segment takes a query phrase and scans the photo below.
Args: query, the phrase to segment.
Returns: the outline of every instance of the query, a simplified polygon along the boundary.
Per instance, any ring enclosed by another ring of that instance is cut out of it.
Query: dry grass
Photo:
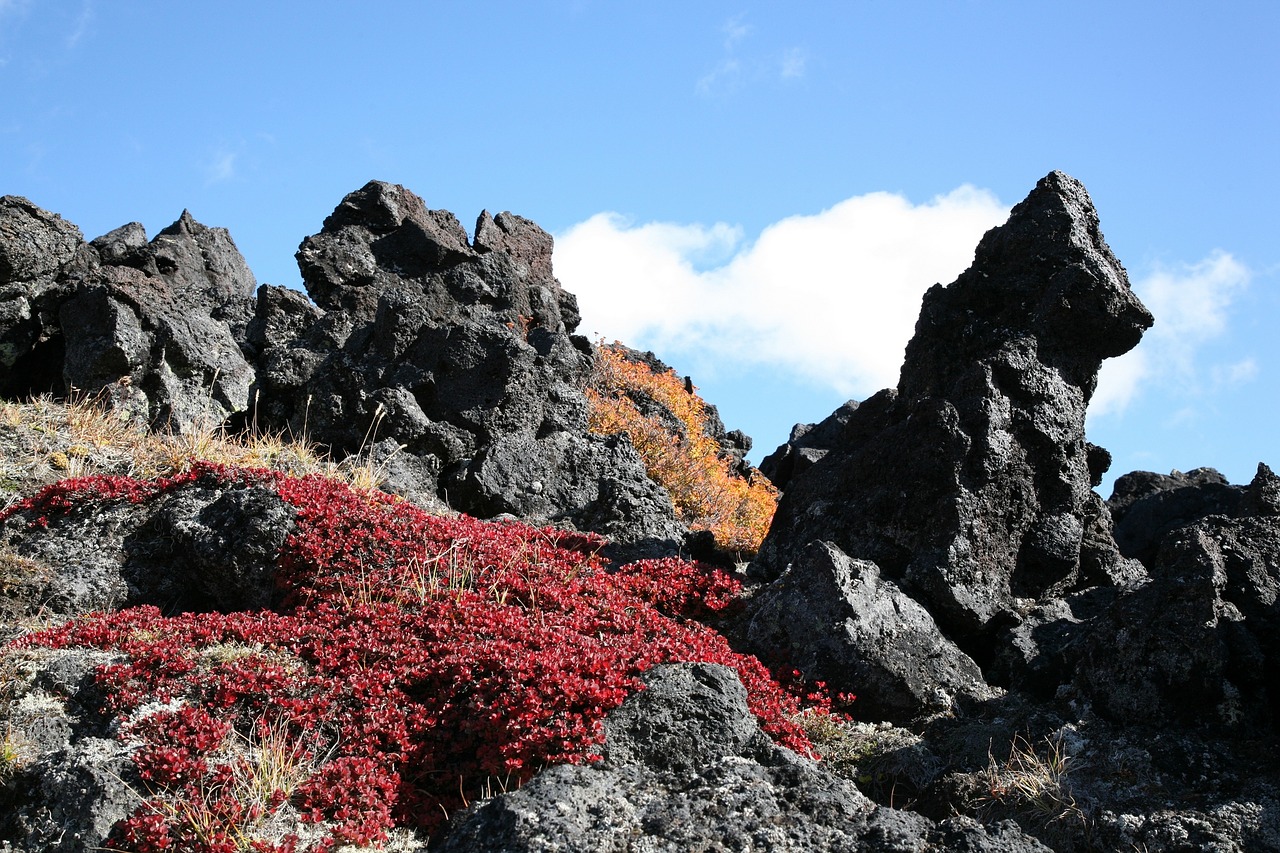
[[[1070,779],[1073,763],[1062,738],[1044,737],[1041,749],[1022,736],[1016,736],[1011,745],[1009,757],[1004,761],[998,761],[989,753],[988,768],[978,775],[984,791],[979,804],[982,811],[992,814],[1011,815],[1026,827],[1040,830],[1066,826],[1088,829],[1087,817],[1073,795]]]
[[[374,490],[386,480],[386,460],[375,463],[365,451],[336,463],[307,439],[276,431],[254,429],[234,436],[212,418],[200,420],[184,431],[152,432],[143,424],[111,411],[100,399],[78,395],[63,401],[44,396],[24,403],[0,402],[0,496],[6,505],[49,484],[65,478],[101,474],[148,478],[175,475],[200,460],[252,468],[266,468],[298,476],[316,473],[345,482],[359,489]],[[370,429],[370,440],[375,439],[381,412]]]
[[[910,731],[887,724],[856,722],[814,710],[806,710],[795,718],[821,756],[823,763],[834,773],[850,780],[875,801],[899,807],[906,805],[943,771],[944,763],[923,747],[922,738]]]

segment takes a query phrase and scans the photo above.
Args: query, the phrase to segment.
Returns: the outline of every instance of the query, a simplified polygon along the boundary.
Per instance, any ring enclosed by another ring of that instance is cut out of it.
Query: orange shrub
[[[653,479],[668,490],[680,519],[693,530],[710,530],[718,546],[746,557],[756,554],[774,514],[779,492],[764,477],[744,478],[734,473],[731,462],[722,456],[719,444],[706,433],[706,405],[672,370],[656,374],[648,365],[628,360],[619,345],[598,346],[594,380],[587,392],[590,432],[607,435],[626,432]],[[635,401],[649,398],[670,412],[683,426],[683,435],[651,416],[644,415]]]

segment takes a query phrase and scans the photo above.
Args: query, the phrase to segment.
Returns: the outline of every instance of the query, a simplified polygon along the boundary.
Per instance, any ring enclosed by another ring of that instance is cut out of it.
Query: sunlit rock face
[[[1085,413],[1102,361],[1133,348],[1153,318],[1131,291],[1125,271],[1103,239],[1092,202],[1080,182],[1057,171],[1044,178],[1001,226],[988,232],[977,247],[973,265],[949,286],[935,285],[926,294],[897,388],[880,392],[844,416],[838,439],[822,459],[791,482],[754,570],[765,577],[779,576],[814,539],[828,540],[853,559],[868,560],[928,609],[943,630],[980,657],[986,637],[1017,617],[1018,602],[1060,596],[1086,583],[1121,582],[1138,570],[1114,549],[1109,518],[1092,488],[1105,470],[1107,455],[1084,440]]]

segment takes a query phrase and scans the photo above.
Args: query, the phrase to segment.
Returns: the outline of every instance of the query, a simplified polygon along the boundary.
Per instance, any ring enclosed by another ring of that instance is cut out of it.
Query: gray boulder
[[[1041,851],[1047,849],[1013,827],[1002,827],[991,834],[975,822],[952,821],[939,825],[918,815],[876,806],[851,783],[828,773],[813,762],[772,744],[760,730],[747,707],[745,689],[729,669],[704,663],[657,667],[645,676],[647,688],[632,697],[607,718],[604,761],[595,765],[561,766],[544,771],[517,791],[500,795],[457,817],[438,847],[445,851],[752,851],[820,851],[827,850],[916,851],[934,849]]]
[[[1102,238],[1095,209],[1081,183],[1056,171],[1043,179],[1002,225],[983,236],[971,267],[949,286],[934,285],[926,294],[897,388],[874,395],[849,416],[839,445],[788,488],[753,571],[764,578],[778,577],[814,539],[827,539],[853,558],[869,560],[929,610],[944,632],[973,654],[1002,623],[1016,617],[1020,601],[1059,597],[1082,584],[1082,564],[1096,572],[1124,574],[1113,553],[1093,553],[1089,514],[1097,511],[1090,494],[1106,458],[1084,441],[1085,412],[1102,360],[1131,350],[1153,319],[1130,290],[1125,272]]]
[[[748,633],[749,648],[766,657],[779,651],[810,680],[825,681],[833,691],[856,693],[860,717],[904,723],[930,714],[951,712],[963,703],[972,704],[994,696],[977,664],[941,633],[928,611],[898,589],[892,581],[882,578],[876,564],[852,559],[828,542],[814,542],[794,561],[786,574],[751,601],[752,617]]]
[[[82,499],[67,513],[50,513],[43,526],[35,512],[17,512],[0,524],[0,548],[43,568],[34,587],[23,595],[30,612],[15,614],[71,618],[91,611],[110,611],[143,604],[159,605],[170,612],[216,610],[227,612],[269,606],[276,598],[275,571],[279,550],[292,530],[296,512],[272,490],[261,486],[234,487],[199,481],[174,488],[148,502]]]

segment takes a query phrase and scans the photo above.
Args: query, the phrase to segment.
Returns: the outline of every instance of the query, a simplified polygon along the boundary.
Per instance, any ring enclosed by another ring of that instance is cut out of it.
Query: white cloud
[[[698,80],[695,90],[702,96],[709,97],[731,91],[735,89],[742,70],[741,65],[736,59],[729,58],[721,61],[718,65]]]
[[[918,206],[898,194],[876,193],[849,198],[818,214],[791,217],[770,225],[749,245],[738,228],[721,223],[712,226],[659,223],[633,225],[617,214],[601,213],[557,236],[554,266],[565,287],[579,296],[584,332],[656,350],[666,358],[704,364],[767,365],[784,369],[848,396],[864,396],[896,383],[904,348],[913,331],[923,292],[935,282],[949,282],[972,262],[973,249],[983,233],[1005,219],[1008,211],[991,193],[967,185]]]
[[[223,148],[216,151],[205,166],[205,185],[209,186],[228,181],[235,177],[237,161],[240,152]]]
[[[74,49],[90,31],[94,16],[94,10],[92,0],[86,0],[82,4],[80,11],[73,23],[72,29],[66,39],[66,45],[68,49]]]
[[[729,19],[722,27],[722,31],[725,37],[724,42],[724,47],[726,51],[732,50],[736,44],[744,39],[751,31],[751,27],[744,22],[745,14],[739,14]]]
[[[806,73],[808,57],[806,52],[800,48],[793,48],[785,52],[780,63],[779,73],[783,80],[802,78]]]
[[[1157,321],[1137,348],[1124,356],[1104,362],[1097,391],[1090,405],[1090,416],[1122,411],[1144,386],[1173,385],[1183,393],[1196,393],[1203,384],[1202,373],[1206,373],[1212,387],[1244,383],[1256,376],[1257,365],[1250,357],[1229,365],[1213,365],[1203,372],[1197,362],[1204,345],[1226,333],[1232,301],[1249,283],[1251,271],[1227,252],[1217,251],[1197,263],[1158,268],[1132,286]]]

